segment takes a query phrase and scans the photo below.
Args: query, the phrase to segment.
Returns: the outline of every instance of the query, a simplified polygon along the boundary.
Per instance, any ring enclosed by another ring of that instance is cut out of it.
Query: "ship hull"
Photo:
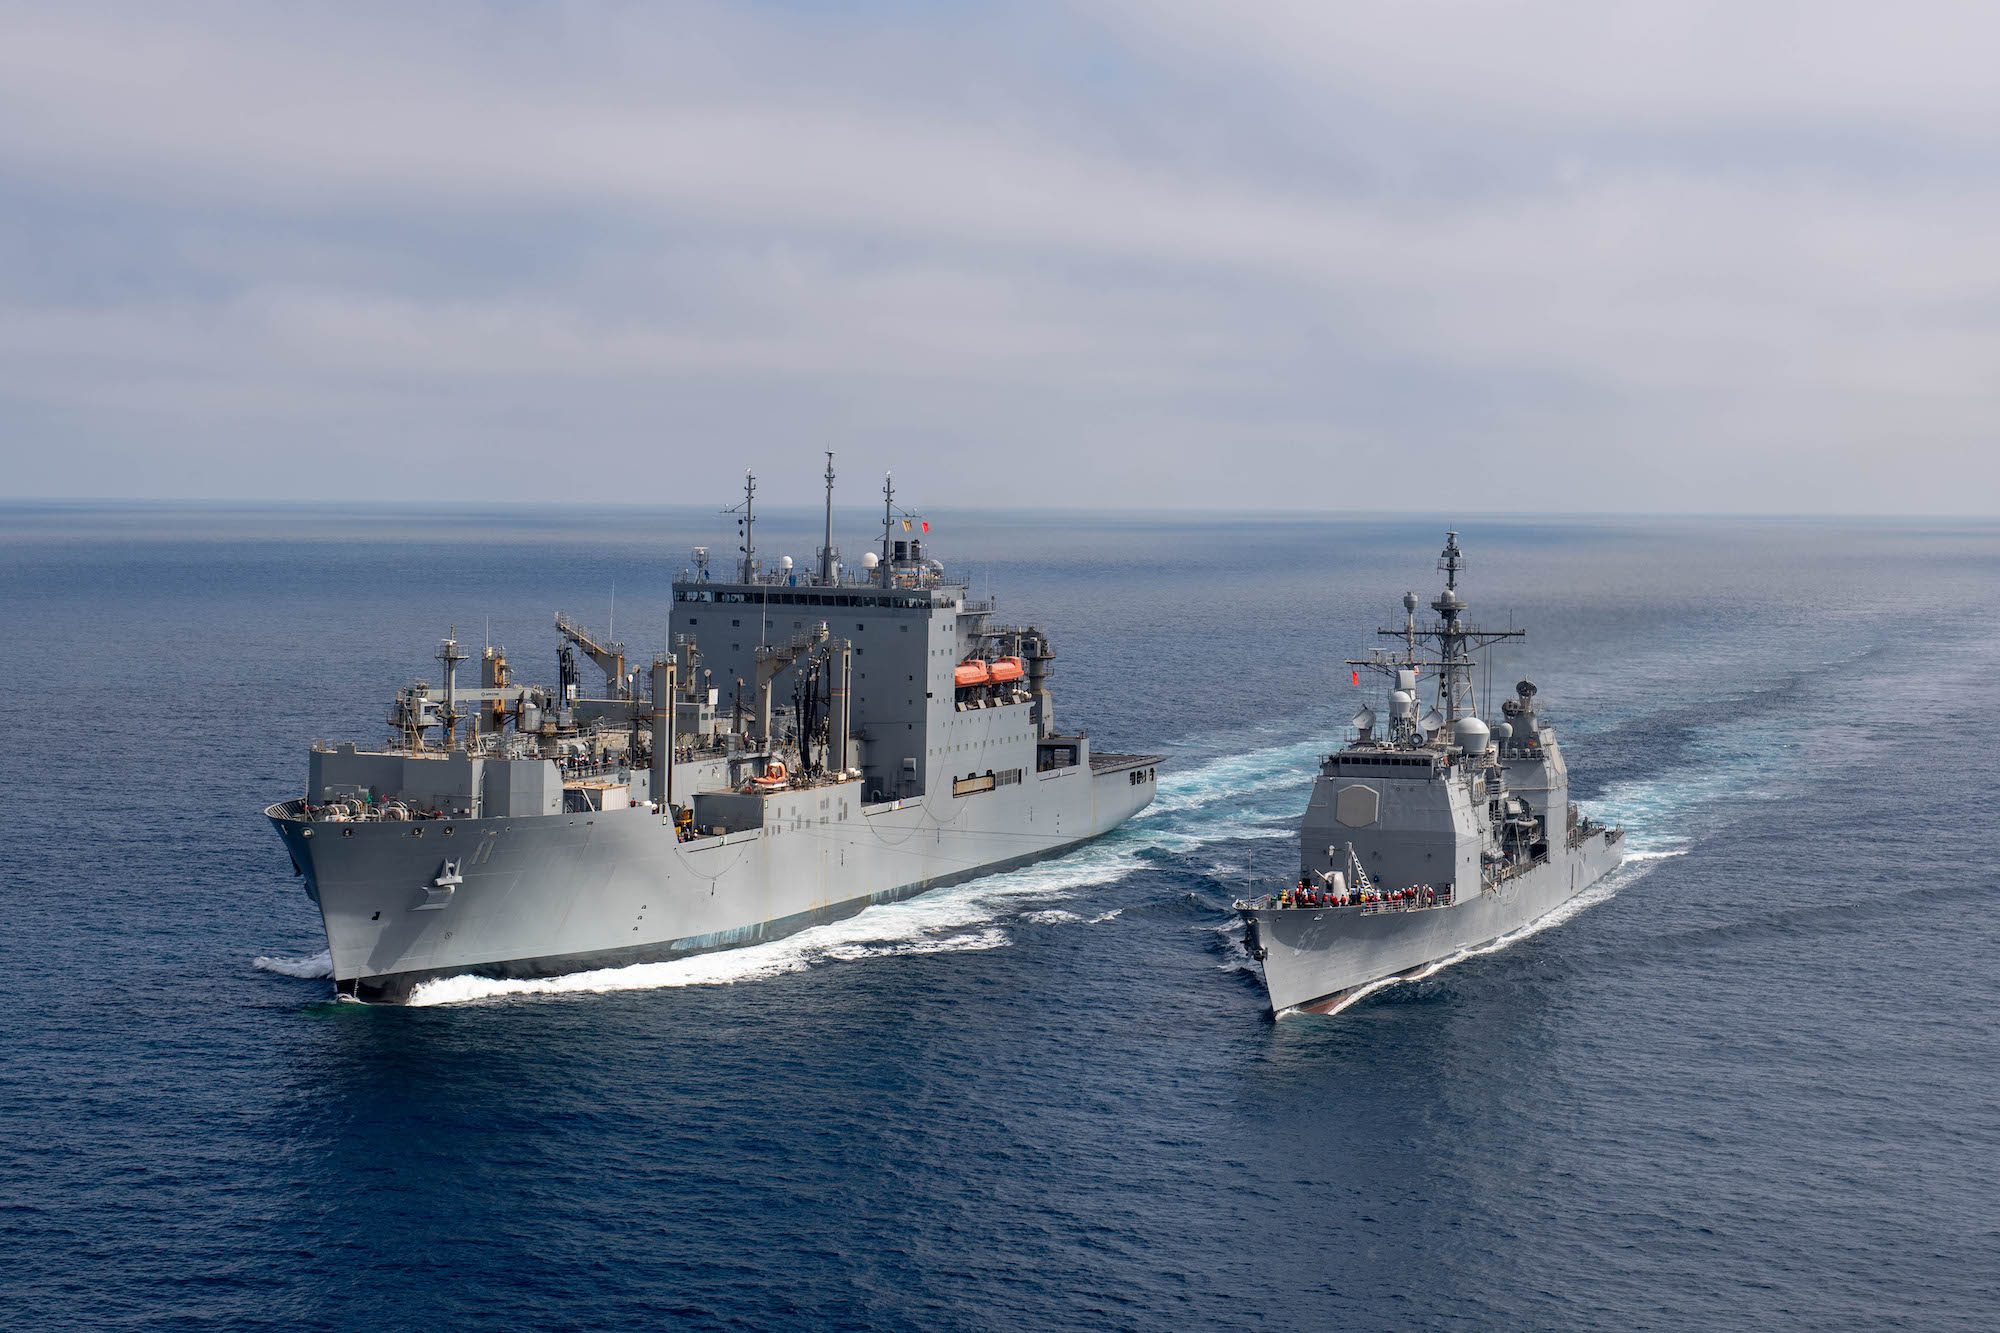
[[[764,827],[684,842],[657,816],[642,809],[519,818],[339,824],[305,822],[281,804],[267,811],[322,913],[337,990],[367,1001],[401,1003],[423,981],[456,975],[531,978],[676,958],[767,941],[889,901],[1056,856],[1116,827],[1145,807],[1155,793],[1150,756],[1121,763],[1080,765],[970,798],[942,796],[864,807],[857,783],[802,790],[772,798]]]
[[[1252,952],[1259,957],[1272,1010],[1337,1008],[1363,986],[1394,977],[1404,976],[1525,927],[1577,896],[1621,863],[1625,851],[1620,830],[1599,830],[1588,835],[1562,858],[1550,860],[1506,881],[1495,891],[1478,893],[1448,907],[1366,913],[1360,908],[1242,908]]]

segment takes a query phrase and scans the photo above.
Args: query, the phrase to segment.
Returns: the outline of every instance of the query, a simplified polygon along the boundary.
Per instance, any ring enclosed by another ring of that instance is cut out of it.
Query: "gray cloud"
[[[0,385],[6,488],[16,494],[713,499],[753,464],[779,500],[810,495],[816,448],[839,448],[857,472],[892,465],[931,502],[1338,507],[1991,511],[1996,332],[1994,102],[1982,61],[1999,22],[1970,6],[1316,4],[1109,0],[982,13],[941,7],[460,6],[0,6]]]

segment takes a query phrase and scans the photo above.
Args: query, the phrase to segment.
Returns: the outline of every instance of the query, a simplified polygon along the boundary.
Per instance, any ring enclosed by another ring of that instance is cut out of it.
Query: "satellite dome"
[[[1489,744],[1491,733],[1486,723],[1476,717],[1465,717],[1458,720],[1453,726],[1453,741],[1469,757],[1477,757],[1485,752]]]
[[[872,571],[878,568],[880,562],[876,552],[869,551],[864,553],[861,559],[862,566],[865,570]]]
[[[788,555],[783,555],[780,560],[780,569],[785,572],[790,572],[794,566],[794,562],[792,557]]]
[[[1403,605],[1407,611],[1414,611],[1417,607],[1419,598],[1414,591],[1409,591],[1404,594]]]

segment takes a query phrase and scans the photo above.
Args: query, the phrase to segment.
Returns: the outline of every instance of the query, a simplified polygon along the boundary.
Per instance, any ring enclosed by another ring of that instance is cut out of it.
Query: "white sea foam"
[[[1799,740],[1785,724],[1769,723],[1759,726],[1710,727],[1698,732],[1693,742],[1694,762],[1665,774],[1613,784],[1597,800],[1587,803],[1594,813],[1629,830],[1627,860],[1685,851],[1691,841],[1717,820],[1738,817],[1749,804],[1784,799]]]
[[[1030,923],[1050,925],[1071,924],[1099,924],[1110,921],[1120,915],[1123,909],[1113,909],[1094,915],[1088,916],[1062,909],[1045,909],[1028,913],[1024,919]]]
[[[259,970],[295,978],[324,978],[332,976],[332,963],[329,951],[322,951],[304,958],[292,959],[279,957],[259,956],[253,960],[253,967]]]
[[[1187,770],[1171,770],[1160,778],[1155,802],[1139,819],[1161,822],[1168,817],[1206,807],[1225,797],[1238,807],[1260,794],[1282,793],[1288,796],[1307,786],[1313,765],[1330,747],[1321,739],[1258,749],[1219,757]]]

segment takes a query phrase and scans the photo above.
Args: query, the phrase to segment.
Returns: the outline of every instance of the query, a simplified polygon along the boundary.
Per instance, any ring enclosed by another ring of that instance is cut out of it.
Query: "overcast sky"
[[[859,502],[890,466],[913,504],[1994,513],[2000,470],[2000,10],[1970,3],[1463,3],[1306,0],[855,3],[0,4],[0,495],[723,502],[752,466],[772,503],[811,501],[829,447]]]

